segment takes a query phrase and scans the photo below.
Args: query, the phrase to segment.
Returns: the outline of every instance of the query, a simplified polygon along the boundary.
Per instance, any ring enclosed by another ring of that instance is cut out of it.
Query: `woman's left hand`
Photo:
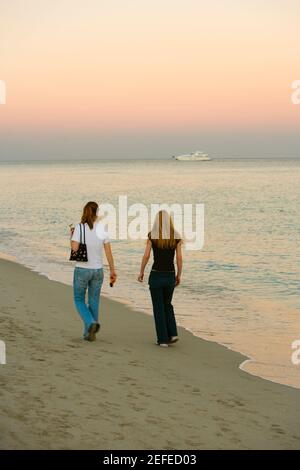
[[[175,287],[179,285],[181,280],[180,276],[176,275],[178,276],[176,276]]]

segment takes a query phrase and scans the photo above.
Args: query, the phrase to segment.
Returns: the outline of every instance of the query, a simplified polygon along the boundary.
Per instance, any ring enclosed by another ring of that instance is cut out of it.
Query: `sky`
[[[300,1],[293,0],[104,0],[0,0],[0,79],[6,82],[6,105],[0,105],[0,160],[91,158],[169,158],[174,155],[202,149],[215,157],[300,157],[300,105],[291,104],[292,82],[300,78]]]

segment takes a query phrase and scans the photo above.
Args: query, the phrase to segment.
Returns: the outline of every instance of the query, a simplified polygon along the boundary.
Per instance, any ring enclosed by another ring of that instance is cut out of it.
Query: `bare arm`
[[[110,243],[104,243],[104,249],[107,260],[109,265],[110,271],[110,283],[114,284],[116,282],[117,276],[116,271],[115,273],[114,261]]]
[[[177,244],[176,251],[176,259],[177,269],[176,282],[176,286],[180,284],[181,277],[182,271],[183,262],[182,253],[182,242],[180,242]]]
[[[147,264],[149,260],[151,251],[151,242],[148,238],[144,254],[142,260],[141,264],[140,273],[138,277],[138,281],[141,282],[143,281],[144,275],[144,271]]]
[[[72,241],[71,239],[71,248],[73,251],[77,251],[79,248],[79,243],[75,241]]]
[[[75,228],[72,226],[70,226],[70,242],[71,248],[73,251],[77,251],[79,248],[79,242],[75,241],[71,241],[73,240],[71,239],[73,235]]]

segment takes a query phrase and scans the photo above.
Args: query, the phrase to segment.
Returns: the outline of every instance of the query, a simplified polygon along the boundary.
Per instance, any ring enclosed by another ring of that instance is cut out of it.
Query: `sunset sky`
[[[300,156],[300,106],[291,103],[291,83],[300,77],[300,4],[299,0],[95,0],[0,0],[0,79],[6,81],[8,103],[0,106],[0,159],[73,158],[167,158],[174,154],[201,149],[217,156],[273,156],[277,157]]]

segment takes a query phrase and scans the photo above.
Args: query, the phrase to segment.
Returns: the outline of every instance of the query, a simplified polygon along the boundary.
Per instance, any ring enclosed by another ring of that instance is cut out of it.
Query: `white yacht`
[[[174,159],[181,161],[208,161],[212,159],[205,153],[201,151],[196,151],[189,154],[181,155],[177,156],[173,156]]]

